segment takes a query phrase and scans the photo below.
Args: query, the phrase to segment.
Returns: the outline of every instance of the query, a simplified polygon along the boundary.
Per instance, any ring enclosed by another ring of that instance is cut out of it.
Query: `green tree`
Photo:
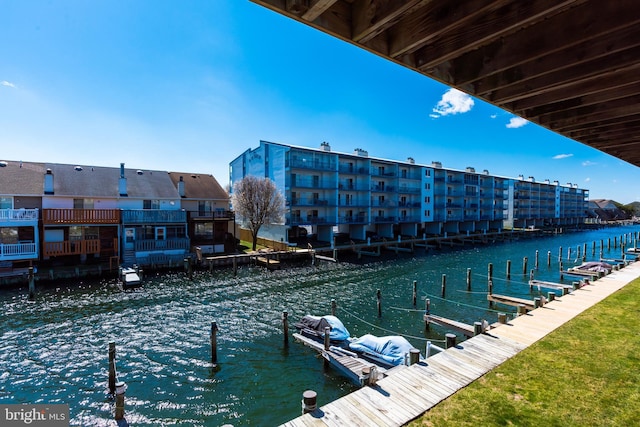
[[[274,182],[267,178],[262,179],[254,176],[247,176],[234,184],[232,194],[232,203],[233,209],[239,218],[240,223],[250,231],[252,236],[252,250],[256,251],[258,233],[262,225],[282,222],[285,207],[284,198],[281,193],[277,188]]]

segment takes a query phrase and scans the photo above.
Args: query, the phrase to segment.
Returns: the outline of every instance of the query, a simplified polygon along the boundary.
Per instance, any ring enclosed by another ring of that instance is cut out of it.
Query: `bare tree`
[[[254,176],[247,176],[234,184],[232,195],[232,205],[234,210],[239,217],[242,224],[250,230],[252,237],[252,250],[256,250],[258,233],[262,225],[281,222],[283,217],[285,204],[284,199],[281,193],[277,188],[274,182],[267,178],[262,179]]]

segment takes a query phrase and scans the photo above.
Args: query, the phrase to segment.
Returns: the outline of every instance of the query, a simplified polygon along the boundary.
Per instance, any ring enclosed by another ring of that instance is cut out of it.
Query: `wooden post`
[[[115,404],[115,420],[123,420],[124,416],[125,398],[124,399],[126,388],[126,384],[123,382],[119,382],[115,384],[116,389],[115,394],[116,399]]]
[[[324,350],[327,351],[329,350],[330,346],[330,334],[331,328],[327,326],[324,330]]]
[[[448,333],[445,335],[446,341],[446,348],[455,347],[456,345],[456,335],[452,333]]]
[[[211,324],[210,338],[211,350],[211,360],[213,365],[217,367],[217,335],[218,329],[216,321],[212,321]]]
[[[534,300],[534,308],[538,308],[541,307],[541,298],[539,297],[535,297]]]
[[[537,249],[535,252],[535,261],[534,268],[537,270],[539,267],[539,252]]]
[[[493,275],[493,265],[494,264],[490,263],[488,265],[488,281],[492,281]]]
[[[471,268],[467,268],[466,275],[467,292],[472,290],[472,279]]]
[[[547,254],[547,266],[550,267],[551,265],[551,251],[548,251]]]
[[[532,269],[529,274],[529,283],[530,291],[532,290],[533,286],[533,284],[531,283],[534,279],[534,270]]]
[[[331,302],[331,312],[332,316],[336,316],[337,308],[337,304],[335,299],[332,299]]]
[[[28,283],[29,287],[28,298],[31,301],[35,300],[35,284],[34,269],[31,265],[28,269]]]
[[[596,243],[594,240],[592,243],[592,256],[596,255],[595,254],[596,248]]]
[[[446,274],[442,274],[441,283],[441,297],[444,298],[446,297]]]
[[[380,289],[377,289],[376,295],[377,299],[377,303],[378,317],[381,317],[382,313],[381,300],[381,293]]]
[[[560,280],[564,279],[563,278],[563,264],[561,260],[559,264],[560,276]]]
[[[554,301],[556,296],[555,292],[551,291],[548,292],[548,296],[547,298],[549,302],[552,301]]]
[[[108,357],[109,355],[109,373],[108,382],[109,394],[114,395],[116,390],[116,369],[115,365],[116,349],[115,342],[109,342]]]
[[[307,390],[303,393],[302,406],[302,410],[303,414],[309,413],[315,411],[317,406],[317,393],[312,390]]]
[[[420,351],[418,349],[414,348],[413,348],[411,349],[410,350],[409,365],[413,365],[419,362],[420,355]]]
[[[506,324],[507,322],[507,320],[506,313],[498,313],[498,322],[501,324]]]
[[[424,317],[425,325],[425,332],[429,330],[429,320],[428,320],[430,312],[430,300],[431,299],[427,298],[425,300],[425,313]]]
[[[479,335],[483,333],[482,326],[482,322],[477,321],[475,322],[474,323],[474,336]]]
[[[376,366],[372,365],[370,366],[366,366],[362,368],[362,374],[365,380],[365,384],[370,386],[374,386],[375,385],[377,381],[378,373]]]
[[[558,261],[561,262],[562,260],[562,252],[563,250],[561,245],[559,248],[558,257]]]
[[[570,247],[568,248],[567,249],[567,259],[570,260],[572,259],[572,248]]]
[[[237,276],[237,256],[234,255],[232,259],[233,259],[233,269],[234,277]]]
[[[488,294],[491,295],[492,295],[493,289],[493,282],[491,281],[489,281],[488,286]]]
[[[288,335],[288,312],[283,310],[282,315],[283,328],[284,342],[284,346],[287,347],[289,342]]]
[[[528,257],[524,257],[523,260],[523,276],[526,276],[528,268],[527,263],[528,265]]]
[[[517,310],[518,316],[526,314],[527,312],[526,306],[523,304],[519,304],[517,308]]]
[[[416,306],[417,302],[417,282],[415,279],[413,282],[413,289],[412,296],[413,306]]]
[[[611,240],[609,236],[607,239],[607,249],[610,250],[611,246]]]

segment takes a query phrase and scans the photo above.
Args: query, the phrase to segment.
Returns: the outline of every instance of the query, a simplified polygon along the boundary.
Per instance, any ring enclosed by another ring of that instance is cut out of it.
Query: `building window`
[[[13,207],[13,197],[0,197],[0,209],[12,209]]]
[[[198,211],[199,215],[204,215],[212,212],[212,202],[210,201],[199,201],[198,204]]]
[[[159,200],[144,200],[143,203],[143,209],[155,209],[155,210],[159,209],[160,205]]]
[[[74,209],[94,209],[94,200],[92,199],[74,199]]]

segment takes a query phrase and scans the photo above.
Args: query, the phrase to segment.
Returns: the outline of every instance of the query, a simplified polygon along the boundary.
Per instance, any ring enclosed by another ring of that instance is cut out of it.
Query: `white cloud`
[[[594,162],[592,162],[587,160],[582,163],[582,166],[592,166],[598,164]]]
[[[15,88],[15,84],[12,83],[8,81],[4,80],[2,81],[0,81],[0,85],[8,87]]]
[[[492,119],[496,119],[497,118],[497,114],[494,114],[490,115],[491,120]]]
[[[568,158],[573,156],[573,154],[559,154],[555,156],[554,155],[553,159],[561,159]]]
[[[590,176],[589,178],[588,176],[585,180],[585,182],[590,182],[591,180]]]
[[[443,95],[441,99],[433,109],[433,113],[429,117],[436,118],[453,114],[465,113],[471,110],[474,104],[472,97],[456,89],[451,88],[446,92]]]
[[[519,128],[526,125],[528,121],[520,117],[512,117],[506,127],[509,128]]]

